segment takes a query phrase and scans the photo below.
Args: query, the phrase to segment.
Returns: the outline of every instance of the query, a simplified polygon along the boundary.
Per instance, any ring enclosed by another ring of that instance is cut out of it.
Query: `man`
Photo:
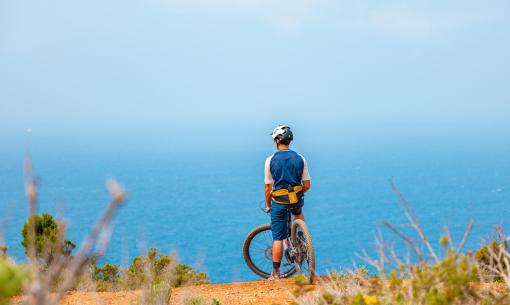
[[[279,279],[280,275],[280,267],[283,254],[283,242],[288,236],[288,221],[290,214],[294,215],[294,218],[304,220],[304,216],[302,212],[302,207],[304,204],[304,193],[310,189],[310,178],[306,161],[304,157],[289,149],[289,145],[293,139],[293,134],[289,126],[283,125],[278,125],[271,134],[278,151],[266,159],[265,164],[265,190],[266,210],[271,216],[271,226],[273,241],[272,260],[273,258],[273,270],[269,280]]]

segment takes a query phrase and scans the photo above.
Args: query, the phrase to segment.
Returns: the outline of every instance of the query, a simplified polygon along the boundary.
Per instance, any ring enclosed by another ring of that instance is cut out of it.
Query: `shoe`
[[[280,278],[280,274],[279,270],[273,270],[269,278],[267,279],[271,281],[275,280],[279,280]]]

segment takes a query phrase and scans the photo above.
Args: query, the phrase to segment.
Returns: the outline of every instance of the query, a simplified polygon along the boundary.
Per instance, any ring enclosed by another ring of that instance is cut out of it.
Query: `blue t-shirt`
[[[273,184],[273,190],[277,190],[291,186],[301,185],[303,181],[310,180],[307,163],[303,156],[291,150],[279,150],[265,160],[265,184]]]

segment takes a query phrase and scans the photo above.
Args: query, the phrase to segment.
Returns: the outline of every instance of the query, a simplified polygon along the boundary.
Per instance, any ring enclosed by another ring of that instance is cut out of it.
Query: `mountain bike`
[[[293,220],[294,216],[290,216],[288,226],[289,230],[288,237],[283,242],[283,255],[280,273],[280,278],[287,278],[298,272],[302,272],[309,280],[312,284],[315,274],[315,263],[314,250],[310,232],[305,222],[299,219]],[[271,225],[267,223],[259,226],[250,231],[244,241],[243,248],[243,256],[245,261],[248,266],[254,273],[263,278],[269,278],[273,267],[272,262],[272,247],[273,241],[271,231]]]

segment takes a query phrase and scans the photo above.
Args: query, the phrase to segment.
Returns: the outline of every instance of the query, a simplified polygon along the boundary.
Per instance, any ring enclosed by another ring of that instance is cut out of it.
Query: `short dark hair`
[[[281,140],[277,138],[276,137],[275,141],[277,144],[288,145],[286,146],[290,145],[291,141],[292,140],[287,139],[283,140]]]

